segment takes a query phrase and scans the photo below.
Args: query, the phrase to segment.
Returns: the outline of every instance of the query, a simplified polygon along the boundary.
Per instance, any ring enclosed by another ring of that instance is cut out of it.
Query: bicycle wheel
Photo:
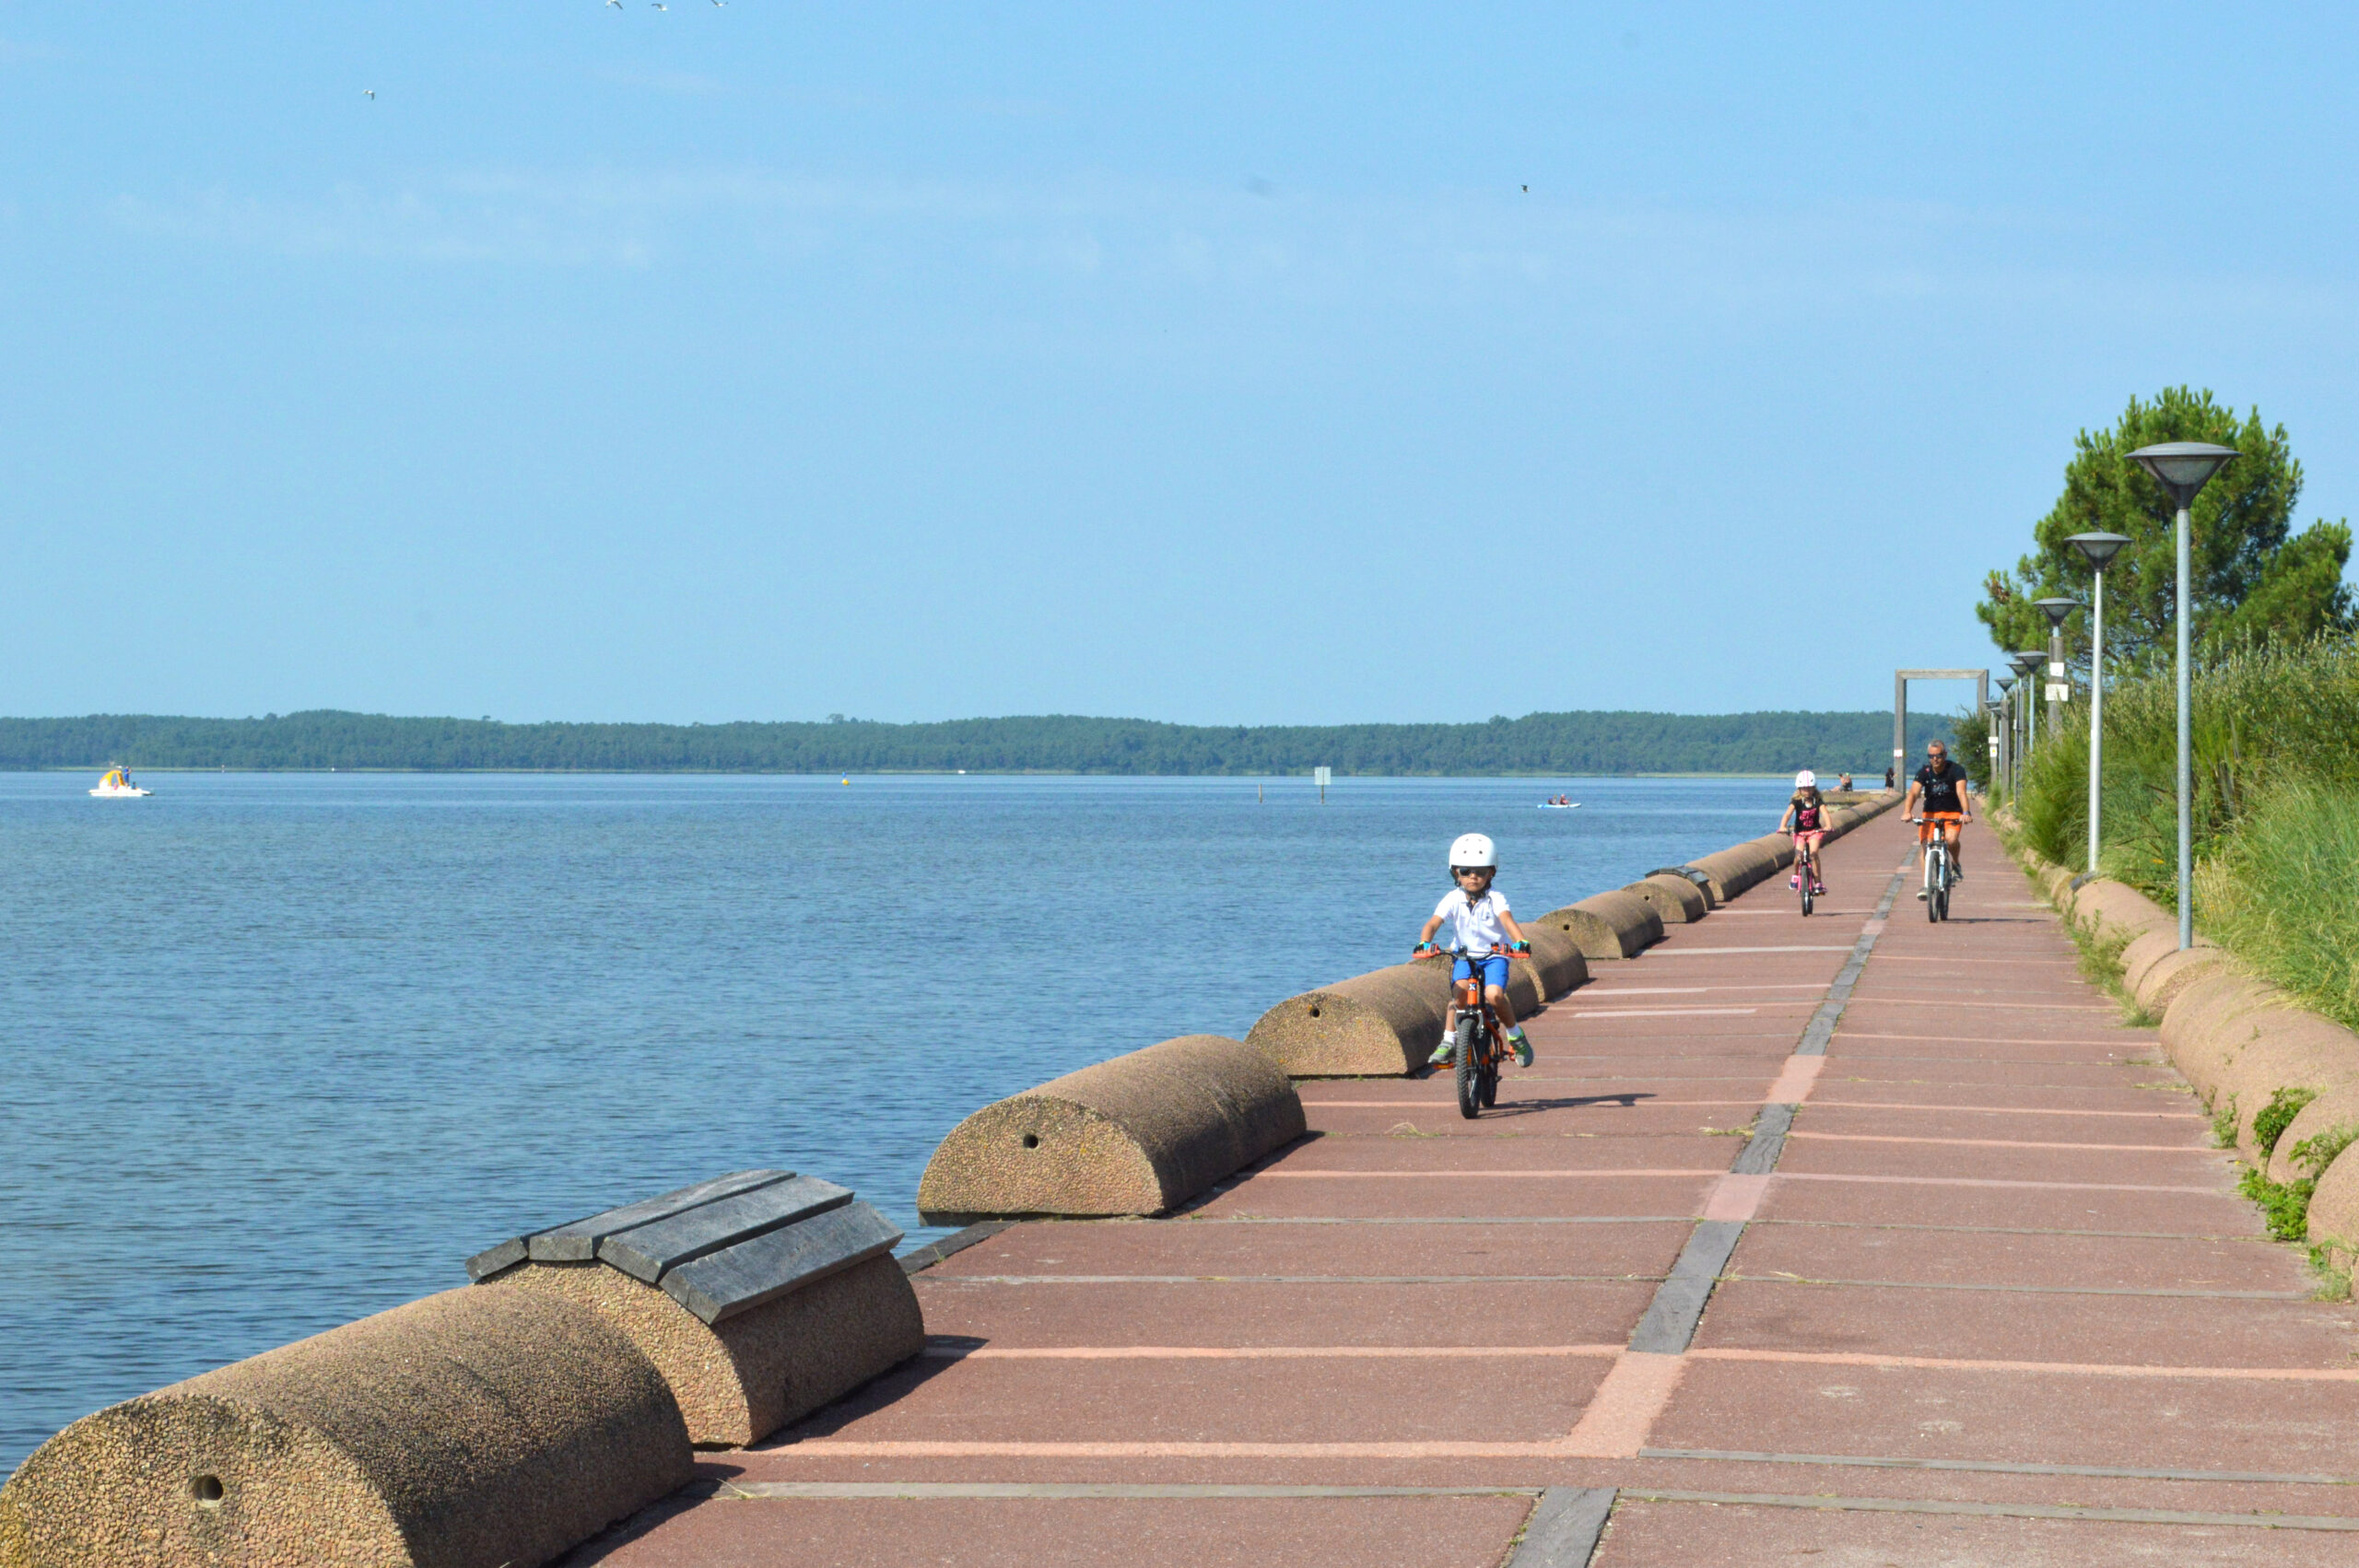
[[[1927,853],[1925,860],[1926,905],[1929,922],[1941,921],[1945,891],[1941,874],[1942,854],[1937,848]]]
[[[1501,1062],[1496,1037],[1486,1036],[1485,1055],[1478,1083],[1478,1099],[1482,1107],[1488,1108],[1496,1106]]]
[[[1802,876],[1800,899],[1802,915],[1806,918],[1813,912],[1813,868],[1804,868]]]
[[[1479,1023],[1472,1018],[1462,1018],[1454,1036],[1454,1080],[1457,1101],[1462,1117],[1471,1119],[1478,1116],[1480,1108],[1479,1086],[1481,1068],[1476,1056],[1486,1047]]]

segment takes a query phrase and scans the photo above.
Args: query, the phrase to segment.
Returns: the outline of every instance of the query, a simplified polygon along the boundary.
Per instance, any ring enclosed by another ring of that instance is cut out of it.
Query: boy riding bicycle
[[[1789,887],[1800,888],[1803,875],[1809,875],[1813,896],[1824,896],[1826,891],[1819,869],[1819,852],[1826,832],[1826,809],[1813,770],[1804,769],[1796,774],[1793,793],[1777,831],[1791,833],[1795,850],[1795,872]]]
[[[1919,837],[1919,868],[1921,872],[1925,848],[1938,832],[1948,852],[1952,882],[1964,881],[1959,853],[1962,825],[1969,821],[1966,772],[1948,758],[1944,743],[1936,739],[1928,743],[1926,766],[1912,778],[1904,805],[1904,815],[1923,818]],[[1921,887],[1916,896],[1921,902],[1929,895]]]
[[[1449,852],[1450,872],[1459,885],[1443,897],[1423,929],[1412,959],[1432,956],[1439,952],[1432,939],[1446,920],[1453,927],[1453,944],[1465,954],[1454,963],[1452,979],[1463,980],[1480,973],[1485,999],[1496,1013],[1520,1066],[1530,1067],[1534,1052],[1514,1016],[1507,990],[1511,954],[1528,954],[1532,949],[1512,917],[1505,895],[1491,888],[1497,864],[1493,840],[1481,834],[1466,834],[1454,840]],[[1449,1066],[1452,1059],[1457,1010],[1454,1003],[1440,1044],[1429,1059],[1429,1066]]]

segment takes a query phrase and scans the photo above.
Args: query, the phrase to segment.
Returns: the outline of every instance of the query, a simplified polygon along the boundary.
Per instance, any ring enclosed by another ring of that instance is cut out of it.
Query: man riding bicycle
[[[1948,851],[1953,883],[1964,881],[1959,851],[1962,825],[1970,821],[1966,772],[1948,757],[1944,742],[1933,739],[1927,746],[1927,763],[1912,778],[1904,805],[1904,815],[1921,818],[1919,872],[1926,848],[1937,832]],[[1929,895],[1921,887],[1916,896],[1921,902]]]

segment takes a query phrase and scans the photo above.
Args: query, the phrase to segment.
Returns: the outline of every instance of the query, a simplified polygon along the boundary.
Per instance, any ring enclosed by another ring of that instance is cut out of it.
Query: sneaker
[[[1925,901],[1928,896],[1928,892],[1921,888],[1917,891],[1915,896],[1918,901]]]
[[[1520,1031],[1509,1037],[1520,1068],[1528,1068],[1533,1064],[1533,1050],[1526,1036]]]
[[[1962,867],[1953,865],[1950,874],[1950,880],[1953,884],[1962,883],[1965,879]]]
[[[1446,1037],[1429,1057],[1427,1065],[1431,1067],[1450,1066],[1454,1059],[1454,1041]]]
[[[1789,886],[1790,890],[1798,889],[1801,883],[1798,872],[1795,876],[1790,877]]]
[[[1825,884],[1813,883],[1812,892],[1814,897],[1824,896],[1827,894]]]

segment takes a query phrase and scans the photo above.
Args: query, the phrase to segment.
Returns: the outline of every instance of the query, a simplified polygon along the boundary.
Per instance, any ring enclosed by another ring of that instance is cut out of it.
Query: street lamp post
[[[2036,748],[2036,709],[2033,705],[2032,672],[2046,662],[2046,649],[2017,650],[2010,656],[2010,662],[2019,677],[2017,719],[2022,746],[2020,760],[2026,765]]]
[[[2060,733],[2065,702],[2069,699],[2069,678],[2065,659],[2062,628],[2065,620],[2080,604],[2068,598],[2054,597],[2036,600],[2033,604],[2046,615],[2050,626],[2050,638],[2046,658],[2045,695],[2048,733],[2051,738]]]
[[[2078,551],[2093,568],[2091,683],[2092,703],[2090,725],[2088,824],[2088,872],[2094,876],[2099,866],[2101,817],[2104,591],[2105,569],[2121,548],[2131,541],[2126,535],[2095,531],[2069,536],[2065,542]]]
[[[1993,720],[1994,731],[1998,735],[2001,745],[2000,769],[2007,793],[2012,801],[2015,787],[2015,748],[2013,743],[2014,710],[2012,693],[2016,682],[2013,675],[2001,675],[1996,681],[2001,691],[2001,697]]]
[[[2204,442],[2166,442],[2145,447],[2129,453],[2169,495],[2175,506],[2175,605],[2178,947],[2183,952],[2192,947],[2190,642],[2190,509],[2192,501],[2221,465],[2239,455],[2234,449]]]

